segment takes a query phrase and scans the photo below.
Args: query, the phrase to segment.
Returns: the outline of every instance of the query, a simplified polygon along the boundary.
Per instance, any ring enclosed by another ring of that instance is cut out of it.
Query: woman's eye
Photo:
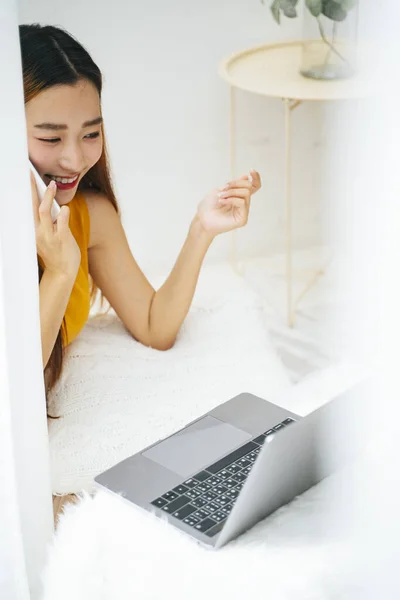
[[[95,132],[90,134],[89,134],[86,136],[85,137],[90,139],[94,139],[98,137],[99,137],[99,132]]]
[[[60,138],[56,138],[46,139],[39,138],[40,141],[51,143],[53,144],[58,142],[59,140],[60,142]],[[84,137],[87,139],[95,139],[99,137],[100,133],[98,132],[94,132]]]
[[[59,141],[60,139],[61,138],[47,139],[43,139],[39,138],[39,140],[44,142],[55,143]]]

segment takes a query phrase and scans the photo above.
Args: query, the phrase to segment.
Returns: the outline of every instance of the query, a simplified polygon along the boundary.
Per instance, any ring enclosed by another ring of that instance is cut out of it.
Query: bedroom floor
[[[294,252],[293,261],[293,300],[298,299],[317,271],[322,269],[323,273],[298,303],[296,312],[294,328],[289,327],[287,323],[286,306],[286,296],[285,257],[281,255],[265,258],[257,258],[247,261],[243,266],[243,278],[265,300],[265,324],[275,348],[292,382],[297,383],[314,372],[327,367],[341,358],[349,343],[349,330],[344,322],[343,313],[339,312],[345,307],[343,291],[339,291],[338,278],[338,261],[334,261],[331,254],[327,248],[317,247]]]

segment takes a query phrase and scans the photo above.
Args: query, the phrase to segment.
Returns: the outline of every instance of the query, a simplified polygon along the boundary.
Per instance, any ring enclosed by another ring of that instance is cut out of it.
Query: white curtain
[[[40,577],[46,559],[47,543],[52,539],[53,523],[45,399],[42,372],[36,254],[27,159],[27,148],[16,0],[0,0],[0,79],[2,88],[0,94],[0,362],[0,600],[40,599]]]
[[[0,497],[0,597],[4,600],[24,599],[29,597],[22,537],[17,498],[17,489],[15,473],[15,465],[10,407],[9,383],[7,369],[8,363],[7,359],[6,346],[5,314],[3,302],[2,275],[1,263],[3,258],[0,253],[0,382],[1,386],[0,417],[0,472],[1,476]]]

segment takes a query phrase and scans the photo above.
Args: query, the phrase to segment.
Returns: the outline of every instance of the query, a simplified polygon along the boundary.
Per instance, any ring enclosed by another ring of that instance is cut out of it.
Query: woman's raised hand
[[[243,175],[229,182],[223,187],[212,190],[202,201],[198,207],[197,217],[205,231],[211,235],[215,235],[245,226],[249,215],[251,196],[261,188],[261,181],[259,173],[252,169],[249,174]]]
[[[69,277],[76,278],[81,259],[81,254],[80,249],[69,227],[69,219],[70,211],[68,206],[62,206],[56,222],[53,224],[51,213],[51,208],[56,192],[56,186],[55,182],[51,182],[46,191],[42,202],[40,204],[35,179],[31,172],[31,184],[36,243],[37,253],[45,265],[45,269],[50,271],[57,275],[64,275]]]

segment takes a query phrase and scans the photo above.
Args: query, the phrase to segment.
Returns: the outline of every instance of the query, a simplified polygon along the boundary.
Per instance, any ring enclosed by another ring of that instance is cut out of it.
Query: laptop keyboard
[[[153,506],[157,507],[196,530],[202,532],[211,537],[217,534],[222,528],[231,511],[248,475],[255,462],[263,444],[268,437],[274,435],[281,429],[295,421],[291,418],[287,418],[251,441],[246,443],[221,459],[201,471],[181,484],[169,490],[151,502]]]

